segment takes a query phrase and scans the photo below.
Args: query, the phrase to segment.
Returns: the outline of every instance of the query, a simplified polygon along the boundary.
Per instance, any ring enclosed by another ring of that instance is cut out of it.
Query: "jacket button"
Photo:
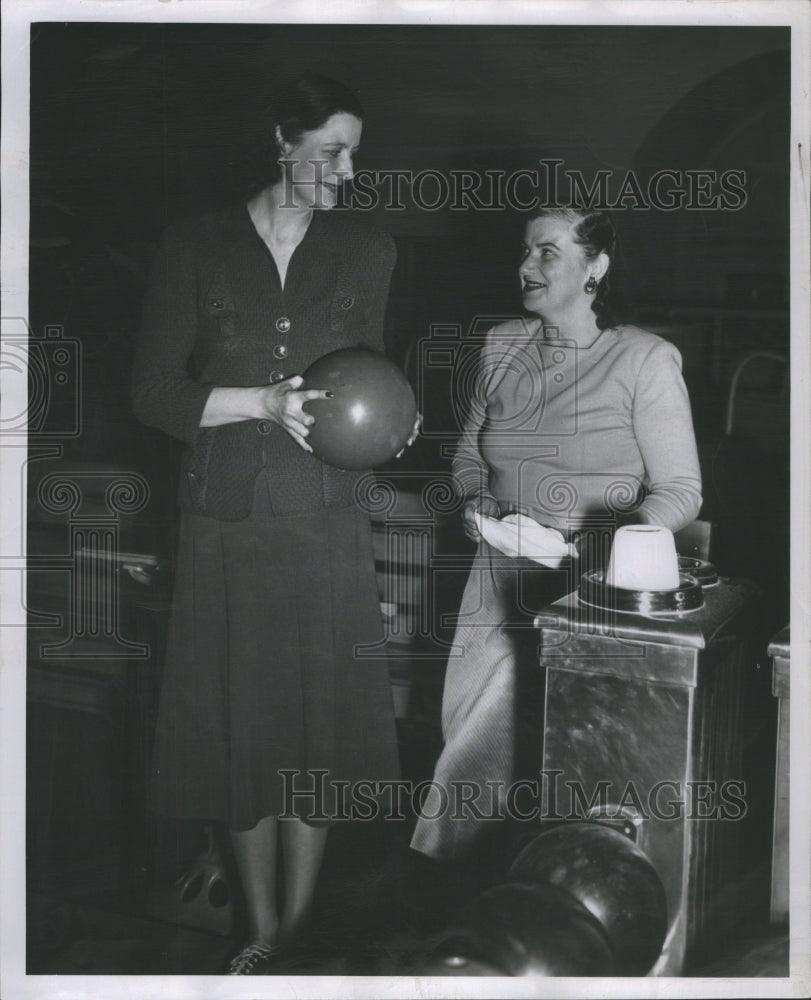
[[[211,301],[210,305],[213,309],[217,310],[221,310],[224,306],[224,300],[219,298]]]
[[[270,383],[277,383],[283,380],[285,376],[282,371],[276,370],[270,371],[269,379]]]
[[[272,425],[270,421],[266,420],[260,420],[257,425],[257,429],[259,433],[265,435],[270,433]]]
[[[279,359],[285,359],[288,354],[288,348],[284,345],[276,345],[273,349],[273,354],[274,358]]]
[[[291,328],[291,322],[289,318],[283,316],[276,320],[275,326],[278,331],[282,333],[287,333]]]
[[[347,296],[342,299],[340,305],[343,310],[349,310],[354,304],[354,298],[351,296]]]

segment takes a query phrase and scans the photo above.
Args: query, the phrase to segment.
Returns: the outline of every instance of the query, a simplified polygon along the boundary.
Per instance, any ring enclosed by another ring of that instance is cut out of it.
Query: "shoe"
[[[265,969],[279,953],[279,947],[275,945],[265,945],[257,943],[252,943],[245,946],[230,962],[227,975],[261,975]]]

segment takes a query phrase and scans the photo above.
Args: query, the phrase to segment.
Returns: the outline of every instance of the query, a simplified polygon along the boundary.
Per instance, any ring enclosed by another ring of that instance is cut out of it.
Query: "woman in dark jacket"
[[[395,248],[390,236],[333,211],[342,182],[349,180],[363,125],[358,99],[338,82],[309,76],[282,94],[274,120],[276,151],[269,182],[246,204],[168,230],[154,265],[134,369],[133,400],[138,418],[186,442],[180,497],[182,512],[174,601],[157,727],[151,794],[153,808],[164,815],[224,821],[229,828],[248,909],[249,940],[230,965],[231,974],[262,972],[280,948],[294,939],[308,918],[335,800],[332,783],[396,778],[398,760],[389,682],[382,662],[370,655],[382,632],[368,519],[354,502],[360,473],[340,472],[315,459],[306,438],[313,420],[303,405],[325,393],[301,388],[301,374],[319,355],[358,344],[382,350],[382,329]],[[284,905],[277,910],[277,847],[283,857]]]

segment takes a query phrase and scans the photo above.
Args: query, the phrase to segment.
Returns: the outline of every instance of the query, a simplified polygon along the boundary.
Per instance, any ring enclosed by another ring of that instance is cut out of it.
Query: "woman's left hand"
[[[405,447],[395,456],[398,458],[402,456],[407,448],[411,446],[416,440],[419,434],[422,422],[422,414],[418,411],[414,425],[410,436],[406,443]]]

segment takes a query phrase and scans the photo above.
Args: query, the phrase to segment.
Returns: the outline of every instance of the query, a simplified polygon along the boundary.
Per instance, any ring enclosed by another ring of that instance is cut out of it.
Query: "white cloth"
[[[524,557],[550,568],[558,569],[565,559],[577,557],[576,546],[566,543],[560,531],[540,525],[534,519],[522,514],[511,514],[499,520],[476,512],[474,518],[481,535],[490,545],[507,555],[513,557]]]

